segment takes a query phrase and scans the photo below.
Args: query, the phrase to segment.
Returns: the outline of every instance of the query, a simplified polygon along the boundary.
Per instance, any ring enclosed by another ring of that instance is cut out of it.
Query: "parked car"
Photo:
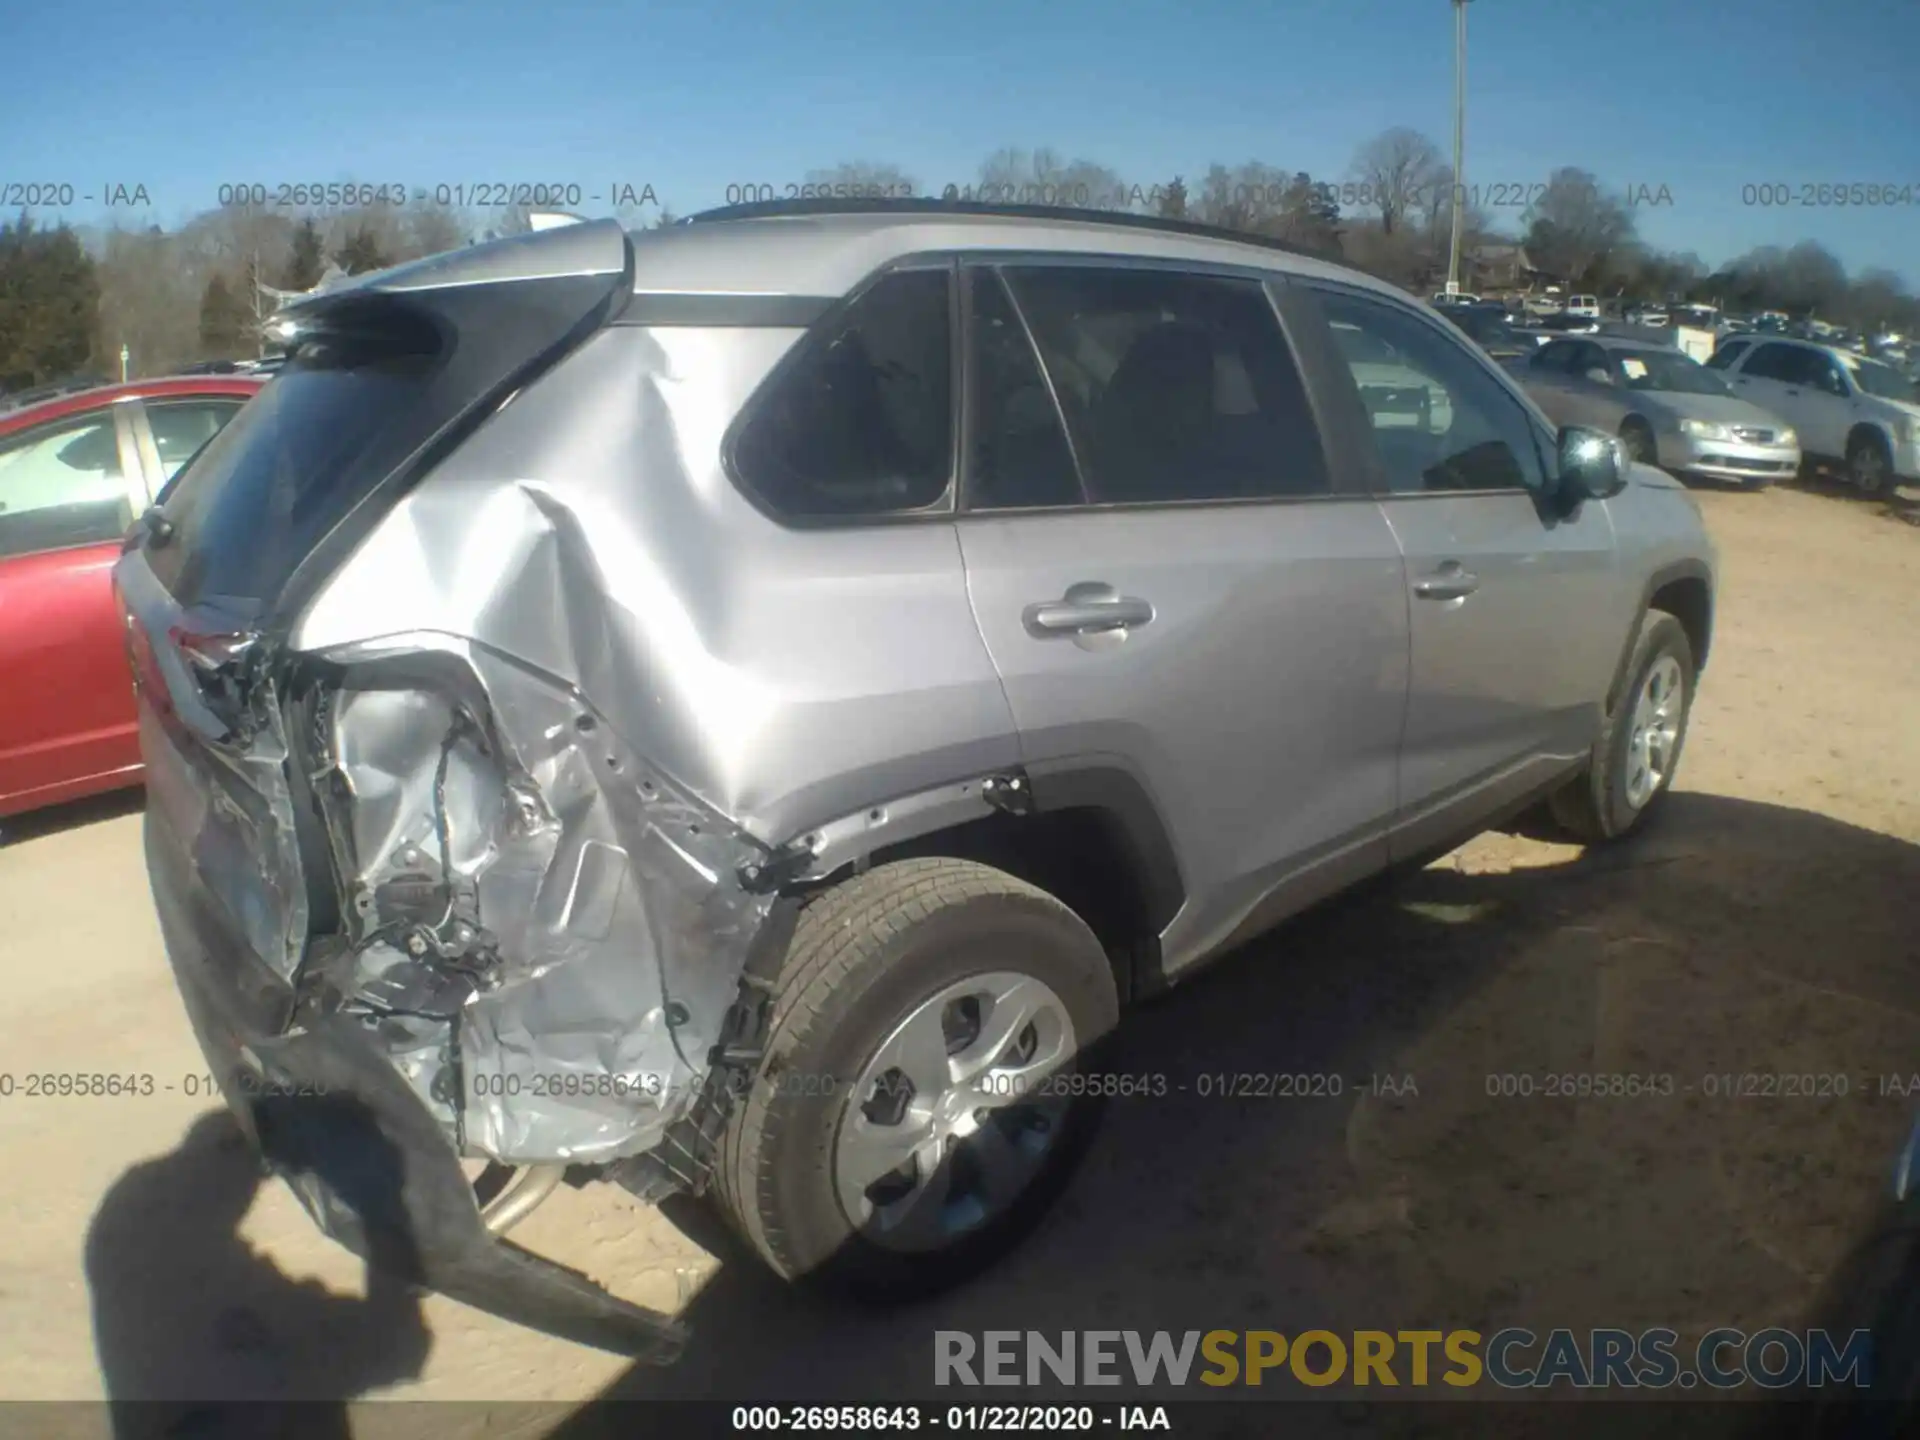
[[[227,422],[260,385],[255,380],[206,378],[158,380],[91,390],[0,413],[0,675],[5,677],[0,708],[0,817],[139,783],[141,770],[123,629],[109,579],[124,534],[186,459]]]
[[[0,413],[12,412],[53,399],[102,387],[111,383],[103,377],[89,375],[73,377],[0,395]]]
[[[1920,483],[1920,399],[1912,379],[1896,368],[1832,346],[1769,335],[1724,339],[1708,363],[1731,383],[1734,392],[1781,416],[1797,431],[1805,458],[1818,465],[1840,465],[1851,482],[1869,494],[1888,494],[1900,484]]]
[[[153,787],[146,818],[148,867],[168,955],[209,1065],[246,1130],[327,1231],[416,1282],[572,1339],[664,1360],[683,1337],[677,1326],[495,1237],[566,1177],[612,1179],[644,1198],[706,1192],[774,1271],[890,1291],[943,1284],[1009,1245],[1063,1185],[1105,1082],[1077,1083],[1122,1008],[1332,892],[1546,797],[1573,834],[1599,841],[1633,831],[1668,791],[1712,629],[1715,556],[1691,497],[1602,434],[1552,424],[1461,331],[1387,284],[1272,242],[1160,219],[875,201],[737,207],[643,234],[601,220],[469,248],[361,277],[290,307],[303,329],[294,358],[136,532],[119,568]],[[516,1171],[483,1205],[462,1160]]]
[[[1670,322],[1669,312],[1662,307],[1647,307],[1634,310],[1627,318],[1629,324],[1647,328],[1660,328],[1668,326]]]
[[[1508,322],[1503,311],[1490,307],[1476,307],[1471,309],[1451,308],[1442,311],[1446,318],[1468,335],[1495,359],[1501,360],[1534,354],[1537,348],[1532,338],[1523,335]]]
[[[1576,334],[1599,334],[1602,328],[1602,322],[1596,317],[1580,315],[1567,311],[1557,314],[1541,317],[1539,323],[1541,330],[1553,335]]]
[[[1796,473],[1802,460],[1794,432],[1776,417],[1734,394],[1719,374],[1675,350],[1661,346],[1604,338],[1558,340],[1539,351],[1518,374],[1537,403],[1556,423],[1589,426],[1618,435],[1634,460],[1676,472],[1759,488]]]
[[[1599,298],[1590,294],[1576,294],[1569,296],[1564,307],[1567,314],[1589,319],[1599,319],[1601,314]]]
[[[1452,293],[1442,291],[1434,294],[1430,303],[1440,308],[1452,308],[1476,306],[1482,303],[1479,296],[1464,291]]]

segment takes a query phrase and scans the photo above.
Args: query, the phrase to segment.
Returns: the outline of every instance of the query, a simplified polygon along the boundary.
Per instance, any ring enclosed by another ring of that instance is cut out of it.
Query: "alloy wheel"
[[[1060,996],[1043,981],[1017,972],[993,972],[952,982],[914,1007],[870,1057],[849,1093],[835,1142],[834,1175],[838,1198],[850,1224],[879,1246],[896,1251],[924,1252],[943,1248],[1007,1212],[1035,1178],[1063,1129],[1070,1096],[1045,1084],[1070,1066],[1076,1049],[1073,1023]]]
[[[1672,654],[1662,654],[1649,669],[1635,701],[1630,736],[1626,754],[1626,798],[1635,811],[1643,808],[1671,776],[1678,748],[1685,696],[1685,684],[1679,662]]]

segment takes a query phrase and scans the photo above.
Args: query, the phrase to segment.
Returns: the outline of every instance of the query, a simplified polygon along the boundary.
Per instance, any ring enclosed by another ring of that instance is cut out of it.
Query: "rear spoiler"
[[[329,289],[291,300],[277,312],[278,316],[297,322],[347,297],[405,294],[527,280],[610,277],[631,272],[631,244],[621,223],[612,219],[589,221],[576,219],[576,223],[563,222],[525,234],[469,246],[354,277]]]

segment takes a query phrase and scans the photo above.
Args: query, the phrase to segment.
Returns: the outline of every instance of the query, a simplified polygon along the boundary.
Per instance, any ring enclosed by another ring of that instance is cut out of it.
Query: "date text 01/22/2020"
[[[1148,1430],[1165,1432],[1175,1429],[1165,1406],[1151,1404],[1075,1405],[960,1405],[941,1408],[915,1403],[870,1406],[838,1405],[744,1405],[732,1407],[731,1428],[735,1432],[900,1434],[926,1430],[959,1432],[978,1431],[1018,1434]]]

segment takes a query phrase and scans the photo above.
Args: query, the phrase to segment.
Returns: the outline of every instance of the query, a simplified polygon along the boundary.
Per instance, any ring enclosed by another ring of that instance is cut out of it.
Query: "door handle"
[[[1457,561],[1447,561],[1434,574],[1416,581],[1413,587],[1415,594],[1421,598],[1436,600],[1453,600],[1463,598],[1477,590],[1479,583],[1478,576],[1466,570]]]
[[[1124,629],[1149,623],[1154,617],[1154,608],[1147,600],[1120,595],[1105,583],[1090,582],[1072,585],[1061,599],[1028,606],[1024,618],[1027,628],[1038,635],[1087,634]]]
[[[1801,391],[1797,388],[1790,387],[1785,390],[1784,394],[1791,396],[1798,396]]]

